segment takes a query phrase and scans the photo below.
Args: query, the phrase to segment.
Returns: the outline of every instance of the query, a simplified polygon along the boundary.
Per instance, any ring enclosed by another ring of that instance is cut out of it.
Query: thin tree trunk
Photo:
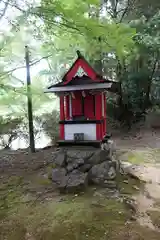
[[[158,60],[158,55],[154,62],[153,67],[152,73],[151,74],[148,79],[147,83],[147,87],[146,94],[144,102],[144,110],[143,108],[144,112],[150,105],[151,104],[150,99],[150,95],[152,83],[153,77],[156,70],[156,68]]]

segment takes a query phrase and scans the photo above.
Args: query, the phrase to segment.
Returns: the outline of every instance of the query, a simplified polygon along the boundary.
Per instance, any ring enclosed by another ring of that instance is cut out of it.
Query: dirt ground
[[[60,195],[47,177],[51,170],[53,162],[55,149],[40,150],[35,154],[31,154],[24,150],[18,151],[0,151],[0,158],[0,240],[50,240],[54,239],[61,240],[82,240],[86,239],[95,240],[113,240],[144,240],[159,240],[160,236],[160,133],[158,132],[144,131],[146,132],[126,134],[120,137],[115,135],[113,137],[116,144],[117,156],[120,160],[136,165],[135,171],[137,176],[141,179],[141,184],[135,180],[127,180],[121,179],[119,184],[122,191],[120,197],[116,196],[112,198],[108,197],[109,193],[104,190],[93,187],[88,192],[77,195]],[[121,202],[124,197],[131,198],[135,203],[135,214]]]
[[[147,130],[137,133],[131,132],[130,137],[127,133],[127,136],[122,136],[121,138],[115,137],[114,139],[116,143],[116,147],[119,152],[120,158],[123,161],[127,161],[133,164],[136,164],[135,169],[135,175],[139,177],[143,181],[145,182],[144,187],[144,191],[139,192],[137,195],[133,195],[133,197],[137,203],[137,209],[138,215],[137,220],[141,226],[145,226],[153,230],[160,232],[160,204],[159,206],[160,198],[160,130],[154,131],[145,131]],[[156,219],[158,223],[154,224],[154,214],[156,215],[157,219]]]
[[[114,139],[116,143],[116,146],[119,150],[120,148],[127,149],[144,149],[148,148],[157,149],[155,148],[160,149],[160,129],[154,129],[150,130],[144,129],[138,131],[133,129],[131,132],[123,133],[117,132],[113,133],[113,139]]]

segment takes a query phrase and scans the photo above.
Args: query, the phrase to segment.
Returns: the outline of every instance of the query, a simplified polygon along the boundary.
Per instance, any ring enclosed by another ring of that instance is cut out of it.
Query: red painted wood
[[[101,136],[101,124],[97,123],[96,126],[96,140],[101,140],[102,139]]]
[[[103,139],[104,133],[104,122],[102,122],[101,125],[101,141]]]
[[[61,121],[65,120],[64,104],[64,97],[62,96],[60,96],[60,120],[63,120]],[[64,135],[64,125],[62,124],[60,124],[60,139],[63,140],[64,140],[65,136]]]
[[[92,80],[97,80],[97,74],[94,70],[85,60],[85,59],[78,58],[73,65],[66,74],[65,79],[66,77],[66,82],[65,80],[64,85],[68,84],[72,79],[75,75],[79,67],[81,67],[87,74]],[[98,80],[98,82],[101,82],[101,80]]]
[[[95,96],[95,104],[96,112],[95,110],[96,116],[96,120],[101,120],[102,118],[102,98],[101,93],[97,94]],[[103,124],[96,124],[96,130],[97,140],[102,140],[102,127],[101,125]]]
[[[96,119],[98,120],[102,119],[102,100],[101,93],[99,93],[95,95],[95,104],[96,112],[95,110],[96,115]]]
[[[80,59],[80,65],[91,79],[94,80],[95,80],[97,75],[95,71],[90,67],[84,59]]]
[[[106,95],[104,92],[104,135],[106,133],[107,129],[107,106]]]
[[[65,119],[64,106],[64,96],[60,96],[60,120],[64,120]]]
[[[102,139],[105,134],[106,119],[105,114],[105,102],[104,93],[101,93],[102,100],[101,98],[102,104],[102,116],[103,122],[101,127],[102,135]]]
[[[69,112],[69,96],[67,96],[65,97],[66,105],[66,110],[65,108],[66,112],[66,120],[69,120],[70,119]]]
[[[60,124],[60,140],[64,140],[65,138],[64,124]]]
[[[64,82],[64,86],[65,85],[70,82],[75,75],[80,65],[80,59],[77,59],[73,65],[74,66],[70,69],[69,70],[67,74],[66,75],[66,81]]]
[[[101,133],[103,139],[104,133],[104,121],[101,125]]]
[[[90,95],[86,93],[86,97],[84,99],[84,113],[85,117],[89,118],[90,119],[95,119],[94,112],[94,96],[92,95]]]
[[[82,96],[81,91],[76,91],[78,92],[74,92],[74,94],[75,98],[72,98],[72,114],[73,118],[75,116],[81,116],[83,114],[82,103]]]

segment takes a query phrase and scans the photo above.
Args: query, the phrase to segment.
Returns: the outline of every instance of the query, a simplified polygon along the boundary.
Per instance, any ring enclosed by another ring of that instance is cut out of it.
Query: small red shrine
[[[112,85],[111,81],[105,79],[98,75],[81,54],[78,50],[77,53],[78,57],[77,59],[68,71],[63,78],[61,82],[51,86],[44,92],[49,93],[54,93],[58,95],[60,99],[60,139],[59,144],[81,144],[86,145],[100,143],[102,139],[106,132],[106,91],[110,89]]]

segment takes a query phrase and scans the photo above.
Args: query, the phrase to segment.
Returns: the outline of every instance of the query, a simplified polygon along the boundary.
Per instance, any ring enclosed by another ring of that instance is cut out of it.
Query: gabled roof
[[[64,82],[64,84],[68,84],[75,76],[78,72],[79,69],[81,68],[82,71],[84,71],[84,75],[88,76],[92,81],[93,79],[93,81],[97,79],[98,74],[96,72],[91,66],[80,52],[81,51],[77,51],[78,58],[76,60],[72,65],[68,71],[66,73],[62,79],[62,82]]]
[[[69,86],[80,85],[90,84],[101,83],[110,83],[110,81],[103,79],[98,79],[97,81],[97,79],[93,81],[91,78],[85,75],[84,75],[80,77],[78,76],[77,76],[71,79],[71,81],[70,81],[66,84],[65,85],[63,81],[62,81],[49,87],[48,89],[52,88],[53,87]]]
[[[118,92],[118,88],[120,88],[116,85],[119,83],[108,80],[105,79],[96,72],[90,65],[87,61],[81,54],[78,50],[77,53],[78,57],[76,60],[72,65],[68,71],[66,73],[62,79],[62,81],[47,88],[50,92],[52,88],[56,89],[57,92],[59,90],[56,88],[62,88],[66,86],[67,87],[71,88],[71,86],[76,86],[77,89],[79,85],[80,89],[81,87],[87,85],[89,88],[89,85],[92,85],[91,89],[95,84],[101,84],[101,85],[105,86],[109,86],[112,85],[109,88],[111,92]],[[102,86],[100,87],[103,88]]]

